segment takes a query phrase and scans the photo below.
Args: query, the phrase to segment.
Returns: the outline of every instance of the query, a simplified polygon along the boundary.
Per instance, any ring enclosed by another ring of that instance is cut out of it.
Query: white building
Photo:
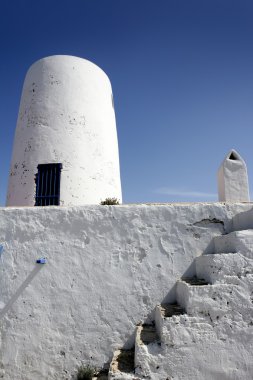
[[[25,79],[16,130],[9,181],[7,200],[7,206],[62,205],[98,204],[107,197],[115,197],[121,201],[121,189],[119,163],[117,135],[112,91],[110,81],[104,72],[94,64],[84,59],[70,56],[51,56],[38,61],[30,67]]]
[[[253,328],[252,324],[253,264],[253,203],[219,203],[124,205],[114,206],[90,205],[108,197],[121,197],[116,128],[109,81],[103,72],[90,62],[74,57],[56,56],[43,59],[33,65],[27,75],[22,96],[14,147],[8,195],[8,205],[26,206],[56,204],[64,204],[70,207],[40,207],[0,208],[0,378],[6,380],[75,380],[80,365],[108,369],[96,380],[251,380],[253,376]],[[219,197],[223,201],[247,200],[247,175],[245,163],[236,151],[230,151],[219,172]],[[59,193],[47,194],[58,189]]]

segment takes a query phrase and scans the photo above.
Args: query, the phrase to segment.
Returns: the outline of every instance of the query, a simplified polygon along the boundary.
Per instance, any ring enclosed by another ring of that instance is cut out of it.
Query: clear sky
[[[1,48],[0,71],[0,111],[1,117],[0,132],[1,160],[0,205],[4,205],[12,147],[23,81],[27,70],[33,62],[43,57],[56,54],[74,55],[88,59],[100,66],[108,74],[113,87],[119,142],[123,199],[125,203],[140,202],[213,201],[217,199],[216,171],[224,157],[231,148],[237,149],[247,163],[251,192],[253,176],[253,0],[34,0],[0,0],[0,44]]]

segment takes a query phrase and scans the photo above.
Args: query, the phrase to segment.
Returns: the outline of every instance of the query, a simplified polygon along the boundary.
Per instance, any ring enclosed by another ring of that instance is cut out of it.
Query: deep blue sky
[[[22,86],[26,71],[33,62],[48,55],[61,54],[74,55],[88,59],[100,66],[108,75],[111,80],[114,94],[120,153],[122,185],[124,202],[210,201],[215,200],[217,191],[216,174],[219,165],[230,148],[235,148],[246,161],[252,192],[253,167],[253,2],[245,0],[36,0],[0,0],[0,45],[1,49],[0,72],[1,125],[0,129],[1,161],[0,205],[4,205],[12,146]]]

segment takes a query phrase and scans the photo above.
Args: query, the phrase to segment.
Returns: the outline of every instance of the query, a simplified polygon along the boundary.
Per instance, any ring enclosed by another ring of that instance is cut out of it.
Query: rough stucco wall
[[[62,163],[63,167],[61,177],[61,190],[60,201],[62,205],[98,204],[107,197],[115,197],[121,200],[121,191],[117,137],[115,115],[112,100],[112,90],[110,82],[105,73],[96,65],[84,59],[68,56],[54,56],[40,59],[30,67],[25,79],[20,106],[14,143],[7,198],[7,206],[33,206],[35,193],[35,176],[38,164],[51,163]]]
[[[218,178],[218,193],[220,202],[247,202],[250,200],[249,195],[249,190],[247,169],[245,161],[242,158],[235,150],[231,150],[225,158],[220,167],[217,174]],[[233,159],[230,158],[232,153]]]
[[[215,251],[211,254],[198,256],[195,260],[197,278],[206,280],[210,283],[203,286],[193,285],[181,280],[177,281],[177,300],[187,313],[166,318],[161,306],[157,306],[155,315],[156,329],[161,341],[154,341],[148,345],[143,343],[137,334],[135,348],[135,358],[136,372],[141,374],[140,379],[147,378],[151,380],[163,380],[167,379],[184,380],[251,380],[253,375],[253,309],[252,305],[253,283],[253,229],[245,230],[215,237]],[[109,376],[109,379],[125,380],[128,378],[121,376]],[[223,239],[230,242],[229,251],[223,249],[229,246],[221,243]]]
[[[0,372],[5,380],[22,379],[30,380],[43,379],[69,379],[71,374],[82,361],[101,366],[110,359],[114,350],[124,345],[130,348],[134,338],[135,326],[140,320],[153,319],[153,311],[156,305],[162,301],[175,301],[175,283],[183,274],[194,275],[193,259],[204,252],[213,253],[213,237],[232,230],[232,218],[237,214],[248,214],[252,208],[252,204],[206,204],[174,205],[155,205],[103,206],[0,209],[0,240],[4,247],[0,265],[0,275],[1,303],[6,304],[15,298],[15,292],[19,289],[16,299],[11,308],[3,315],[3,308],[1,315],[1,335]],[[43,266],[36,266],[35,261],[39,256],[46,256],[49,262]]]

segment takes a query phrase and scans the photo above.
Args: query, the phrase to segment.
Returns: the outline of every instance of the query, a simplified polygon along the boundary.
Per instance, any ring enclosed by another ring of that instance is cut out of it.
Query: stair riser
[[[171,344],[171,336],[170,332],[173,328],[184,320],[186,313],[185,315],[181,315],[169,317],[165,317],[160,306],[161,305],[158,305],[155,310],[155,321],[157,332],[158,335],[161,342],[167,344]]]
[[[155,309],[155,324],[158,336],[161,341],[162,339],[162,333],[164,325],[164,323],[165,319],[160,305],[157,305]]]
[[[207,316],[211,314],[212,318],[220,317],[226,313],[230,309],[225,305],[229,304],[230,298],[230,292],[233,292],[234,285],[221,284],[217,285],[197,286],[191,286],[183,282],[179,281],[177,284],[177,297],[178,303],[184,307],[189,315],[202,315]]]
[[[236,214],[233,218],[233,230],[236,231],[253,229],[253,211],[252,209],[245,212]]]
[[[197,317],[191,317],[186,314],[172,317],[168,318],[164,318],[159,307],[157,307],[155,312],[156,316],[156,322],[159,327],[159,334],[161,338],[162,343],[172,347],[177,348],[183,347],[186,345],[190,345],[197,342],[205,341],[209,337],[214,337],[215,335],[212,325],[205,320],[205,318]]]
[[[210,283],[213,284],[218,281],[219,282],[224,282],[224,276],[242,276],[248,273],[253,273],[253,261],[238,253],[233,254],[229,253],[227,254],[221,254],[205,255],[195,258],[196,269],[196,273],[198,278],[203,278]]]
[[[149,358],[147,347],[147,346],[136,343],[135,348],[135,371],[136,375],[148,376],[150,373],[149,366],[149,362],[148,358]]]
[[[183,347],[187,345],[191,345],[197,343],[201,343],[207,339],[215,337],[215,333],[211,325],[205,322],[201,323],[199,318],[190,322],[189,317],[183,321],[179,323],[174,322],[167,325],[167,329],[164,328],[163,335],[163,342],[168,345],[177,348]]]
[[[218,236],[214,237],[214,245],[215,253],[235,253],[236,251],[234,245],[234,237],[231,236],[231,234],[227,235]]]
[[[149,362],[149,350],[151,347],[151,350],[160,346],[157,344],[157,340],[159,337],[157,334],[157,327],[156,330],[152,325],[151,330],[155,329],[155,333],[156,337],[155,341],[147,344],[144,344],[142,339],[143,335],[143,333],[148,328],[142,325],[138,326],[136,331],[135,348],[135,373],[145,377],[147,377],[150,375]]]
[[[214,237],[214,243],[215,253],[234,253],[238,252],[249,258],[252,257],[253,247],[253,233],[250,229],[250,231],[245,231],[233,232],[227,235],[218,236]]]

